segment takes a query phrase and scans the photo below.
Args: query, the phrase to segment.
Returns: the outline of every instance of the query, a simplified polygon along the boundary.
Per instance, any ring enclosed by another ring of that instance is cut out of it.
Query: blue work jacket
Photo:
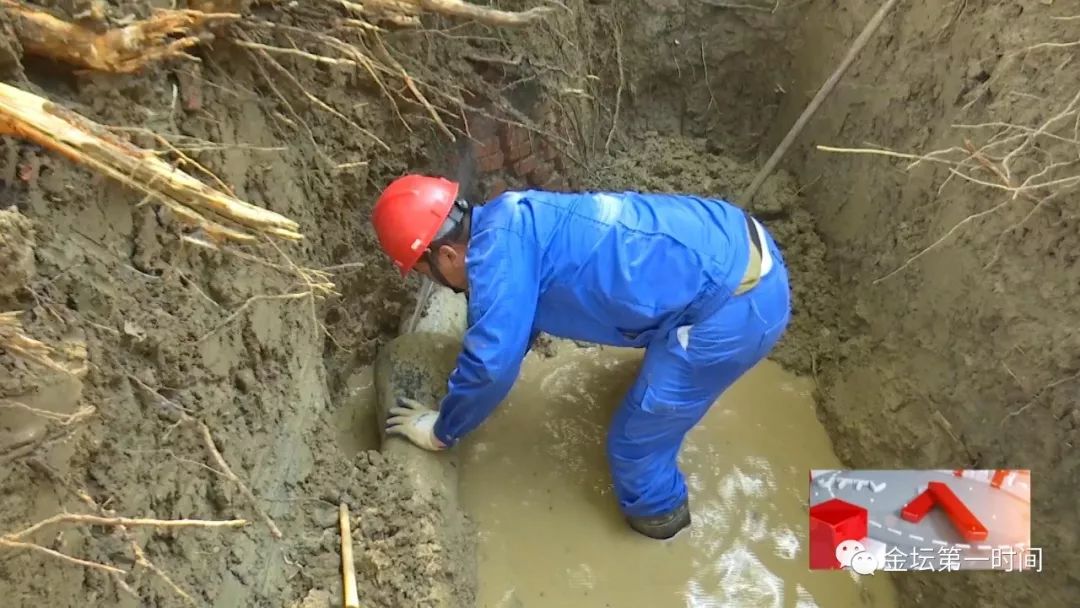
[[[466,256],[469,295],[466,332],[456,367],[449,379],[448,393],[441,402],[435,435],[450,446],[485,420],[511,389],[534,335],[541,331],[560,337],[622,347],[641,347],[681,325],[692,324],[721,307],[738,287],[749,261],[749,239],[744,211],[724,201],[684,195],[625,193],[560,193],[533,191],[508,192],[472,210],[471,234]]]

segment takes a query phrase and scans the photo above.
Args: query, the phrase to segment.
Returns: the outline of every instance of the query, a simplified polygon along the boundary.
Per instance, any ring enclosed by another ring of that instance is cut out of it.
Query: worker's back
[[[743,211],[725,202],[680,195],[624,193],[596,193],[574,194],[527,191],[506,193],[474,211],[472,230],[474,235],[493,229],[535,240],[538,251],[536,271],[521,274],[539,277],[539,299],[532,328],[558,336],[607,344],[644,346],[658,333],[682,324],[691,324],[726,301],[744,274],[749,258],[747,224]],[[470,275],[483,269],[470,266]]]

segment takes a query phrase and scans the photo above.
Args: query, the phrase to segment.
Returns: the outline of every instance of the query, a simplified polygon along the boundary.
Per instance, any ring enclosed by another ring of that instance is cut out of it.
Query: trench
[[[813,381],[788,372],[775,362],[765,360],[726,391],[688,438],[679,459],[690,489],[693,524],[689,530],[666,542],[641,538],[624,524],[613,497],[603,445],[608,420],[636,376],[643,355],[639,350],[580,345],[559,340],[543,353],[530,352],[511,393],[486,422],[453,452],[431,455],[398,438],[381,437],[381,449],[405,463],[407,481],[424,494],[436,496],[450,521],[441,539],[475,559],[476,608],[618,607],[631,606],[853,608],[867,606],[890,608],[899,604],[887,574],[859,578],[845,572],[818,574],[806,568],[808,469],[841,467],[827,434],[814,415]],[[441,288],[434,294],[413,330],[408,329],[385,350],[375,366],[358,371],[350,404],[342,410],[340,441],[347,450],[358,451],[370,444],[362,436],[368,415],[382,421],[396,396],[437,399],[456,358],[464,321],[464,301]],[[463,606],[450,589],[443,589],[443,606]]]

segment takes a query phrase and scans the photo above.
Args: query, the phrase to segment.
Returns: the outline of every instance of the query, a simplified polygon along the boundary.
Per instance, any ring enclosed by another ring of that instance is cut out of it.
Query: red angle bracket
[[[918,523],[935,505],[936,501],[929,489],[920,494],[902,509],[901,515],[904,520],[914,523]]]
[[[1008,476],[1009,470],[995,470],[991,482],[991,487],[999,489],[1007,476]]]
[[[953,526],[966,541],[981,541],[986,539],[988,532],[986,528],[946,484],[939,482],[930,482],[927,489],[901,509],[901,516],[904,520],[914,523],[920,522],[935,505],[940,505],[945,512]]]
[[[955,529],[968,541],[981,541],[987,538],[988,530],[968,508],[963,503],[946,484],[939,482],[929,482],[928,487],[928,492],[932,493],[935,502],[941,506],[948,516]]]

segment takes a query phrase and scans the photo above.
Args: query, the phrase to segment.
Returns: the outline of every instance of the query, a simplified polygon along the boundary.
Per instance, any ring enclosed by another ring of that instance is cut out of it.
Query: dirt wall
[[[192,159],[179,167],[198,174],[197,161],[242,199],[296,219],[307,238],[302,244],[213,251],[181,241],[182,228],[159,204],[36,146],[8,137],[0,139],[0,198],[0,254],[4,254],[0,311],[17,311],[27,334],[62,353],[85,353],[86,373],[76,376],[47,368],[0,349],[0,532],[15,532],[58,512],[161,518],[248,519],[241,530],[173,530],[78,526],[54,527],[31,536],[41,547],[130,571],[119,578],[43,554],[6,548],[0,564],[0,592],[11,605],[174,606],[197,604],[222,606],[287,605],[309,595],[314,606],[339,593],[337,503],[344,500],[352,509],[361,596],[367,606],[426,606],[432,585],[455,586],[467,576],[436,536],[442,514],[429,498],[412,493],[396,463],[370,451],[354,456],[337,445],[336,413],[345,379],[395,333],[412,291],[380,256],[369,224],[370,204],[389,176],[442,163],[441,135],[422,104],[399,97],[397,108],[357,69],[334,68],[288,55],[273,57],[235,46],[225,36],[194,51],[203,61],[166,63],[126,77],[87,73],[9,50],[2,78],[102,124],[127,128],[119,135],[147,148],[165,148],[153,131]],[[446,37],[386,34],[390,47],[408,57],[455,56],[462,44]],[[257,497],[253,504],[219,469],[195,424],[177,422],[181,412],[208,425],[216,450]],[[338,295],[315,300],[293,265],[333,272]],[[108,24],[150,15],[150,3],[130,2],[108,7]],[[474,81],[468,64],[438,62],[439,75],[465,86]],[[257,17],[300,28],[313,13],[289,14],[264,7]],[[138,563],[132,540],[171,581]],[[260,43],[289,46],[298,40],[293,36],[263,36]],[[273,519],[283,536],[276,540],[259,512]],[[73,422],[67,417],[83,406],[94,412]],[[48,419],[10,402],[45,411]],[[71,19],[61,5],[54,14]]]
[[[1070,65],[1075,55],[1052,48],[1023,51],[1042,42],[1072,42],[1080,32],[1080,22],[1051,19],[1069,11],[1045,3],[915,2],[902,7],[888,21],[804,137],[790,164],[811,187],[806,197],[829,244],[832,262],[863,332],[853,350],[860,354],[829,370],[820,404],[844,460],[859,466],[896,467],[1032,468],[1034,481],[1032,543],[1045,553],[1042,575],[904,576],[897,580],[909,597],[945,606],[1075,605],[1080,589],[1076,574],[1080,545],[1074,507],[1080,491],[1080,457],[1077,453],[1077,373],[1080,363],[1075,319],[1080,318],[1080,267],[1073,253],[1077,232],[1075,180],[1018,197],[993,186],[1002,182],[993,167],[1010,167],[1017,185],[1062,159],[1075,161],[1075,143],[1042,138],[1010,159],[1028,136],[986,150],[982,168],[962,170],[990,186],[950,178],[949,167],[926,165],[904,172],[905,164],[883,158],[828,155],[809,146],[878,146],[919,155],[972,142],[976,148],[1012,136],[999,125],[976,129],[952,128],[955,124],[1008,123],[1038,128],[1069,104],[1080,82]],[[790,63],[791,91],[770,140],[774,143],[832,63],[841,53],[839,32],[857,31],[874,6],[839,8],[818,1],[807,8],[807,20],[793,45],[818,51],[823,58],[813,63],[797,52]],[[1075,140],[1075,115],[1049,129]],[[951,231],[951,236],[896,274],[891,274]],[[1063,180],[1070,172],[1043,174]]]
[[[820,410],[846,463],[860,467],[1030,467],[1034,470],[1033,543],[1043,548],[1046,561],[1042,575],[906,575],[896,579],[911,601],[945,606],[1070,605],[1080,592],[1075,572],[1079,528],[1073,514],[1077,496],[1076,409],[1078,354],[1075,327],[1080,271],[1072,251],[1077,230],[1075,202],[1075,111],[1010,158],[1010,145],[987,148],[981,161],[964,150],[966,138],[977,149],[1000,139],[1023,144],[1031,132],[1068,107],[1077,90],[1074,47],[1035,44],[1075,42],[1080,24],[1059,3],[901,2],[820,111],[782,166],[794,170],[800,209],[811,211],[828,248],[828,268],[839,282],[835,299],[822,304],[815,323],[837,339],[800,366],[815,368],[821,389]],[[623,18],[632,47],[647,51],[627,58],[629,115],[663,133],[704,137],[703,149],[765,159],[837,64],[879,3],[819,1],[776,4],[775,11],[711,7],[706,3],[648,2],[648,10]],[[967,161],[960,169],[989,186],[949,176],[949,166],[927,162],[906,171],[907,162],[878,156],[825,154],[817,146],[872,147],[916,154],[957,147],[940,160]],[[1012,188],[1031,178],[1063,183],[1011,199]],[[955,124],[1010,123],[1028,127],[1026,134],[997,124],[976,128],[953,128]],[[1012,170],[1012,185],[997,175],[1006,161]],[[895,274],[889,275],[932,244],[933,248]]]

